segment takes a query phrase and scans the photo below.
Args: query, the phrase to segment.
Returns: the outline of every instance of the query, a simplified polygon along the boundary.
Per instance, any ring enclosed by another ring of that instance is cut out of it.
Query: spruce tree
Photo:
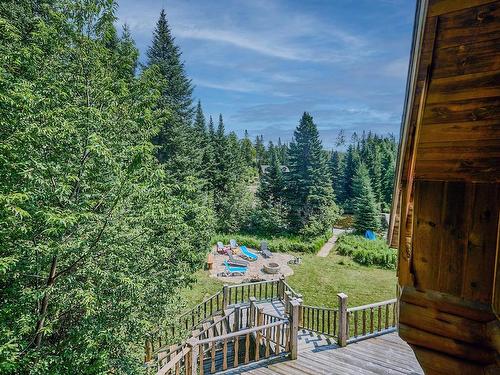
[[[290,209],[290,225],[297,230],[304,228],[311,220],[319,216],[327,210],[335,206],[333,192],[328,164],[325,153],[323,151],[321,142],[317,128],[311,115],[305,112],[302,117],[299,124],[294,133],[294,140],[290,145],[289,157],[290,161],[290,171],[287,176],[287,203]],[[326,227],[334,223],[325,222]]]
[[[242,141],[241,142],[241,150],[246,166],[251,168],[255,167],[256,161],[256,152],[254,147],[249,137],[247,130],[245,130],[244,137]]]
[[[352,208],[351,202],[354,196],[353,191],[353,181],[354,175],[360,162],[360,158],[357,150],[355,145],[351,144],[348,147],[345,159],[345,167],[343,175],[344,175],[343,193],[344,197],[343,201],[344,207],[348,213]]]
[[[264,143],[263,136],[262,135],[258,135],[255,140],[256,160],[257,168],[259,169],[259,173],[261,173],[261,166],[265,164],[267,160],[266,155],[266,151]]]
[[[179,48],[175,44],[169,28],[164,10],[162,10],[153,35],[153,43],[147,52],[148,60],[148,67],[154,67],[158,73],[162,84],[161,91],[162,95],[158,102],[158,108],[166,113],[160,132],[154,141],[159,145],[158,154],[159,161],[165,164],[166,169],[177,182],[184,182],[189,178],[200,178],[201,157],[193,157],[193,131],[191,127],[191,121],[193,112],[191,95],[193,88],[185,73],[183,63],[180,59],[181,54]],[[201,186],[199,179],[196,184]]]
[[[257,195],[263,207],[272,207],[282,203],[285,191],[285,182],[283,172],[282,172],[277,149],[273,147],[269,149],[270,157],[270,163],[265,173],[262,173],[260,180],[259,187],[257,191]]]
[[[331,155],[330,160],[330,170],[332,181],[332,185],[335,196],[338,203],[342,204],[345,202],[344,185],[344,172],[345,166],[344,155],[337,151],[333,151]]]
[[[360,163],[357,167],[353,180],[353,201],[352,199],[354,210],[354,227],[358,232],[363,233],[367,230],[376,231],[380,229],[380,214],[376,199],[372,189],[368,170],[364,164],[365,163]]]
[[[175,112],[176,114],[183,122],[190,123],[194,111],[192,103],[192,95],[193,87],[191,81],[186,75],[183,62],[181,60],[181,53],[179,48],[175,43],[175,39],[172,35],[167,20],[165,11],[162,9],[153,34],[153,39],[152,46],[147,50],[148,66],[155,65],[158,69],[160,74],[164,79],[164,83],[162,91],[162,98],[161,107],[167,107]]]

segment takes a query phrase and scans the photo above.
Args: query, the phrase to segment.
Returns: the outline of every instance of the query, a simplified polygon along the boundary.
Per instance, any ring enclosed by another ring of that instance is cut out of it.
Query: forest
[[[381,230],[380,213],[388,210],[391,201],[397,143],[392,135],[354,134],[348,142],[340,132],[336,150],[325,150],[312,115],[299,112],[292,142],[267,142],[260,134],[255,140],[226,131],[223,116],[205,116],[201,99],[193,97],[194,86],[185,69],[180,50],[171,31],[164,10],[160,14],[143,64],[128,27],[116,30],[116,3],[110,0],[50,1],[6,0],[0,4],[0,364],[0,373],[62,374],[95,373],[141,373],[144,335],[161,320],[180,311],[178,291],[191,283],[216,236],[238,233],[312,242],[329,232],[342,213],[353,214],[357,231]]]

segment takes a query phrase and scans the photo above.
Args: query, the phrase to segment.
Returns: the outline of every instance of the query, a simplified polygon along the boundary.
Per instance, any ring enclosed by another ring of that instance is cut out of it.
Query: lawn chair
[[[266,241],[262,241],[261,244],[261,253],[264,257],[265,258],[270,258],[272,257],[272,253],[268,250],[268,246]]]
[[[220,242],[217,242],[217,253],[222,254],[226,254],[230,248],[228,246],[224,246],[222,242],[218,241]]]
[[[224,263],[225,267],[224,273],[223,271],[222,276],[242,276],[246,273],[247,269],[247,267],[239,267],[231,266],[225,259]]]
[[[233,255],[231,251],[228,251],[227,254],[229,257],[228,264],[238,267],[247,267],[249,264],[249,262],[245,260],[240,259],[236,259]]]
[[[241,254],[240,256],[251,261],[254,261],[258,259],[258,256],[254,253],[248,250],[246,246],[240,246]]]
[[[238,246],[237,242],[235,241],[237,240],[231,239],[230,242],[230,248],[233,249],[237,248]]]

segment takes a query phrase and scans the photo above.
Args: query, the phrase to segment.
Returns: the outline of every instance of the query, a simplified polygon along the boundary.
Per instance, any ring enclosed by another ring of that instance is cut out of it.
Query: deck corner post
[[[291,322],[290,331],[290,359],[293,360],[297,359],[298,353],[298,336],[299,318],[300,302],[296,299],[292,299],[290,302],[290,318]]]
[[[226,284],[224,284],[222,291],[223,291],[222,302],[222,306],[224,312],[227,308],[229,304],[229,286]]]
[[[284,301],[283,299],[284,309],[286,314],[290,314],[290,309],[291,293],[290,291],[285,291],[284,294]]]
[[[285,280],[285,276],[283,275],[281,275],[278,281],[278,298],[281,300],[285,299],[284,298],[285,286],[284,284]]]
[[[257,300],[256,297],[253,296],[249,298],[250,303],[249,310],[249,327],[253,327],[255,325],[256,313],[255,315],[256,309],[256,304]]]
[[[189,348],[190,346],[190,350],[188,355],[188,359],[186,367],[186,375],[197,375],[198,371],[197,370],[198,359],[197,356],[198,356],[195,352],[197,345],[198,340],[194,338],[189,338],[186,343]],[[201,356],[204,353],[200,353]]]
[[[347,324],[347,312],[348,296],[344,293],[338,293],[339,317],[338,345],[342,347],[347,346],[347,338],[349,326],[348,328]]]
[[[240,329],[240,316],[241,306],[238,304],[234,306],[234,323],[233,332],[239,331]]]

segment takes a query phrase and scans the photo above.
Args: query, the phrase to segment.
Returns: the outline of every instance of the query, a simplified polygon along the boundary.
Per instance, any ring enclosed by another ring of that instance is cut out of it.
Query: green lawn
[[[338,255],[333,250],[327,258],[319,258],[314,254],[300,254],[303,264],[292,266],[295,273],[286,280],[295,290],[303,295],[305,304],[309,305],[333,307],[337,305],[337,293],[344,292],[349,296],[349,306],[355,306],[382,301],[395,297],[396,283],[396,271],[358,265],[348,257]],[[191,288],[187,288],[180,293],[188,301],[188,306],[193,306],[220,290],[224,283],[208,276],[208,271],[201,270],[196,273],[197,281]]]

